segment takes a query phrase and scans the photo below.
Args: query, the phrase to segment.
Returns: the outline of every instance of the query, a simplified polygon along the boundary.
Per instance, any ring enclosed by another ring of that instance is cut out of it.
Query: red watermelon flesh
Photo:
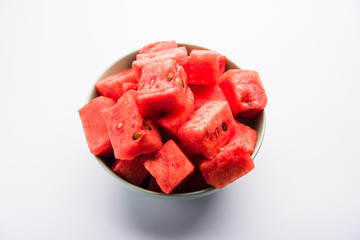
[[[116,159],[131,160],[140,155],[151,153],[161,148],[162,144],[162,140],[159,132],[155,124],[150,120],[143,119],[136,102],[136,96],[137,94],[135,90],[130,90],[123,95],[114,106],[110,109],[109,113],[106,117],[106,122],[112,146],[113,146]]]
[[[197,162],[199,168],[207,183],[217,188],[222,188],[241,177],[249,172],[254,168],[254,164],[250,155],[245,147],[239,144],[229,144],[220,150],[220,152],[212,159],[208,159],[204,158]]]
[[[229,144],[232,143],[237,143],[242,144],[248,151],[250,155],[252,155],[255,149],[256,142],[257,136],[257,131],[246,125],[236,121],[236,124],[235,133],[231,140]]]
[[[162,191],[158,184],[157,185],[156,179],[152,176],[150,175],[149,183],[147,189],[151,191],[158,192],[160,192],[161,194]]]
[[[188,182],[179,188],[176,192],[179,193],[183,193],[199,191],[205,189],[212,187],[211,185],[207,184],[207,183],[198,167],[196,165],[195,167],[194,174],[193,174]]]
[[[137,90],[138,85],[137,81],[136,83],[134,82],[124,82],[123,85],[123,94],[128,91],[132,89],[135,90]]]
[[[144,166],[144,162],[148,159],[151,159],[153,156],[153,154],[150,154],[146,155],[142,155],[144,156],[137,157],[133,160],[117,160],[113,166],[113,171],[122,178],[133,184],[138,186],[142,184],[142,182],[146,179],[149,174],[149,173]]]
[[[226,101],[226,98],[222,91],[220,87],[215,83],[215,84],[210,85],[206,86],[202,85],[189,85],[194,95],[194,106],[195,110],[196,110],[205,104],[206,102],[211,101]]]
[[[138,89],[137,102],[147,115],[152,116],[157,116],[165,112],[171,111],[185,105],[186,103],[187,77],[184,69],[173,60],[169,59],[166,60],[152,61],[144,66],[142,76],[139,82]]]
[[[99,81],[95,84],[95,86],[100,95],[104,96],[118,100],[123,94],[123,84],[126,83],[134,83],[134,85],[137,81],[135,74],[135,73],[132,68],[131,69],[125,70],[107,77]]]
[[[226,56],[224,56],[220,55],[219,58],[219,75],[221,75],[225,72],[226,68]]]
[[[226,101],[211,101],[206,103],[195,112],[191,119],[178,129],[178,136],[181,142],[182,149],[189,155],[202,154],[207,158],[213,158],[220,150],[231,138],[234,132],[235,121],[233,117],[229,106]]]
[[[195,49],[190,52],[189,60],[187,68],[187,72],[189,84],[198,85],[208,85],[213,84],[218,82],[219,76],[219,57],[220,55],[213,51],[207,50],[197,50]]]
[[[168,136],[174,139],[176,139],[178,130],[183,124],[185,122],[189,120],[194,113],[194,96],[190,88],[188,88],[187,93],[187,98],[186,105],[178,108],[170,112],[166,112],[164,116],[160,118],[155,120],[158,125],[165,131]]]
[[[184,47],[178,47],[178,48],[162,51],[153,53],[143,54],[139,54],[136,56],[137,60],[132,63],[137,79],[140,79],[142,74],[142,70],[145,65],[152,61],[159,60],[172,59],[176,61],[179,65],[184,66],[188,61],[188,53],[186,48]]]
[[[145,46],[140,50],[139,51],[140,54],[145,53],[150,53],[155,52],[177,48],[178,46],[176,42],[176,41],[172,40],[174,41],[162,41],[149,44]]]
[[[165,58],[177,60],[177,59],[180,60],[181,63],[184,64],[187,62],[187,59],[183,59],[184,57],[188,55],[188,53],[186,47],[176,47],[178,48],[169,49],[148,53],[140,53],[136,55],[136,60],[146,59],[161,58]]]
[[[113,150],[108,133],[104,117],[105,113],[116,103],[113,99],[100,96],[92,100],[86,105],[79,110],[79,114],[81,119],[87,142],[91,153],[95,155],[105,157],[113,155]]]
[[[234,116],[240,115],[242,117],[246,119],[251,118],[257,115],[260,111],[264,109],[267,103],[267,97],[261,81],[260,77],[258,73],[254,71],[237,69],[232,69],[227,71],[220,77],[219,84],[220,87],[223,91],[229,103]]]
[[[144,166],[156,180],[157,183],[164,193],[169,194],[176,190],[176,188],[180,186],[186,182],[190,178],[194,171],[194,165],[185,155],[173,140],[170,140],[164,144],[160,150],[155,153],[155,159],[145,161]]]

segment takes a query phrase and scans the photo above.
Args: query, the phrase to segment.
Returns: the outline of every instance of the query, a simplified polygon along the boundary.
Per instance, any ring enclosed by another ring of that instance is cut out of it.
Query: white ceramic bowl
[[[195,199],[207,196],[214,193],[219,190],[213,187],[205,189],[198,191],[185,193],[167,194],[150,191],[141,187],[134,185],[123,179],[114,173],[108,163],[107,159],[103,159],[99,157],[95,156],[95,157],[102,167],[109,173],[118,180],[125,186],[132,190],[148,196],[166,199],[175,199],[186,200]],[[123,57],[116,62],[105,71],[96,81],[96,82],[106,77],[124,70],[131,68],[133,62],[136,58],[137,50]],[[252,157],[254,159],[258,152],[261,146],[264,137],[265,129],[265,124],[266,120],[264,110],[259,115],[250,122],[246,123],[259,132],[258,133],[258,137],[256,142],[254,154],[253,152]],[[86,104],[99,95],[95,87],[95,83],[94,83],[86,100]],[[185,46],[189,52],[193,49],[207,49],[199,46],[185,44],[177,44],[180,46]],[[226,69],[235,69],[240,67],[237,66],[227,58]]]

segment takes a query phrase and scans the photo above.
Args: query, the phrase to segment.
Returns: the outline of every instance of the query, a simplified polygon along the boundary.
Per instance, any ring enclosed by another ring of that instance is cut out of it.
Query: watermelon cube
[[[184,57],[188,55],[188,53],[186,47],[176,47],[178,48],[169,49],[165,49],[165,50],[147,53],[140,53],[136,55],[136,60],[146,59],[150,60],[151,59],[173,59],[177,61],[180,65],[187,63],[187,57]]]
[[[194,95],[194,107],[196,111],[198,109],[202,106],[207,102],[210,101],[226,101],[226,98],[222,91],[220,87],[215,83],[215,84],[205,86],[203,85],[189,85]]]
[[[144,163],[147,159],[151,159],[153,156],[153,154],[149,154],[147,155],[143,155],[139,157],[137,157],[133,160],[117,160],[113,166],[113,171],[122,178],[135,185],[136,185],[140,186],[145,179],[146,179],[149,174],[149,172],[145,169],[144,164]]]
[[[86,138],[90,152],[95,155],[105,157],[113,155],[113,150],[108,133],[104,117],[105,113],[108,112],[111,107],[115,105],[116,102],[112,99],[101,96],[92,100],[86,105],[79,110],[79,113]]]
[[[191,51],[187,68],[187,72],[189,84],[198,85],[208,85],[213,84],[218,82],[219,76],[219,57],[220,55],[213,51],[207,50],[197,50],[195,49]]]
[[[235,133],[231,140],[230,139],[230,143],[239,143],[239,144],[244,146],[248,151],[250,155],[252,155],[255,149],[255,147],[257,136],[257,131],[246,125],[236,121],[236,124]]]
[[[144,66],[141,78],[139,82],[138,88],[137,101],[140,107],[150,116],[156,116],[165,112],[171,111],[180,107],[186,105],[187,76],[183,68],[173,60],[169,59],[164,59],[166,60],[152,61]]]
[[[118,100],[123,94],[123,84],[125,83],[129,83],[136,84],[137,80],[135,74],[135,73],[132,68],[131,69],[125,70],[107,77],[99,81],[95,84],[95,86],[100,95]]]
[[[175,191],[179,187],[187,181],[192,175],[194,171],[194,165],[185,155],[173,140],[170,140],[164,144],[160,150],[155,153],[155,159],[145,161],[144,166],[156,180],[157,183],[164,193],[169,194]]]
[[[163,129],[168,136],[174,139],[176,139],[178,130],[183,124],[185,122],[189,120],[194,113],[194,96],[190,88],[189,87],[187,91],[187,95],[186,99],[187,99],[185,106],[182,106],[172,111],[166,113],[160,118],[155,120],[158,125]]]
[[[172,49],[156,52],[143,54],[139,54],[136,56],[137,60],[132,63],[137,79],[140,79],[142,74],[142,70],[144,66],[148,64],[150,62],[156,60],[174,59],[179,65],[184,66],[189,61],[187,49],[184,47],[180,47]]]
[[[195,112],[191,119],[178,129],[178,134],[183,150],[189,155],[202,154],[207,158],[213,158],[220,150],[231,138],[234,132],[233,130],[235,123],[234,119],[227,101],[211,101],[206,103]]]
[[[267,103],[267,97],[261,81],[260,77],[258,73],[254,71],[237,69],[232,69],[225,72],[220,78],[218,83],[220,87],[223,91],[230,105],[232,112],[235,116],[239,115],[244,118],[247,119],[251,118],[257,115],[260,111],[264,109]]]
[[[207,183],[219,189],[224,187],[251,171],[254,167],[254,164],[250,155],[245,147],[240,144],[229,144],[220,150],[220,151],[214,158],[210,159],[204,158],[197,162],[199,168],[201,172]]]
[[[154,123],[151,120],[143,119],[137,104],[136,99],[137,92],[134,90],[128,90],[110,110],[106,117],[106,123],[112,146],[113,146],[116,159],[131,160],[140,155],[151,153],[161,148],[162,144],[162,140],[158,129]]]
[[[176,41],[172,40],[174,41],[162,41],[149,44],[145,46],[140,50],[139,51],[140,54],[145,53],[150,53],[155,52],[177,48],[178,46],[176,42]]]

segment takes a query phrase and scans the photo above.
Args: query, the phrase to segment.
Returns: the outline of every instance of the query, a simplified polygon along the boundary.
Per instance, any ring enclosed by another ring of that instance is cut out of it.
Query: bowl
[[[109,159],[102,158],[94,155],[95,158],[104,169],[111,175],[120,182],[126,187],[139,193],[145,195],[152,197],[164,199],[189,200],[204,197],[217,192],[220,190],[213,187],[194,192],[169,194],[154,192],[132,184],[127,181],[123,179],[112,171],[111,166]],[[124,70],[131,68],[133,62],[136,58],[136,54],[138,53],[138,49],[121,58],[112,65],[96,80],[91,89],[86,100],[86,104],[99,95],[95,87],[95,83],[100,80],[106,77]],[[255,159],[263,141],[265,130],[266,120],[265,116],[265,112],[263,109],[256,117],[250,121],[246,122],[246,124],[257,130],[258,134],[254,152],[252,155],[252,159]],[[187,44],[182,44],[178,43],[179,46],[185,46],[189,52],[194,49],[199,49],[210,50],[203,47]],[[226,69],[237,69],[240,68],[227,58]]]

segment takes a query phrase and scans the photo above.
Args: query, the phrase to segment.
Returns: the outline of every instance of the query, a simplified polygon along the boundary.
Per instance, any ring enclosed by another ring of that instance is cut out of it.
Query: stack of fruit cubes
[[[209,50],[192,50],[189,54],[185,46],[179,47],[175,41],[163,41],[147,45],[140,50],[130,68],[100,80],[95,85],[99,95],[78,111],[79,112],[89,149],[96,156],[113,159],[111,169],[122,178],[133,184],[152,191],[161,192],[166,194],[197,191],[211,187],[222,188],[251,171],[254,167],[251,155],[254,151],[257,135],[254,129],[236,120],[238,118],[251,119],[257,116],[267,105],[267,97],[258,73],[250,70],[226,69],[226,57]]]

